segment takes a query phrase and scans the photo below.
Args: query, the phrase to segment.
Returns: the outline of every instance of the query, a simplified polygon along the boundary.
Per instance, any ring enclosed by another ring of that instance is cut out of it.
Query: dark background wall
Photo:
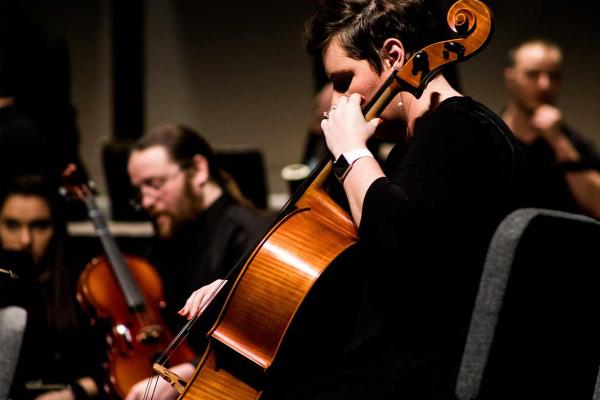
[[[282,0],[213,2],[189,0],[146,0],[140,2],[142,14],[143,111],[139,117],[143,128],[147,129],[165,121],[183,122],[199,130],[218,148],[252,145],[262,149],[267,164],[269,188],[273,192],[283,192],[287,188],[279,175],[282,166],[300,160],[314,89],[313,65],[301,46],[301,27],[313,4],[308,0]],[[600,147],[600,115],[599,77],[600,27],[594,14],[581,3],[552,0],[526,0],[518,1],[495,0],[489,2],[495,17],[495,32],[492,40],[482,53],[457,67],[464,92],[479,99],[498,112],[503,107],[505,94],[501,76],[507,49],[519,40],[534,36],[543,36],[554,40],[564,47],[566,63],[563,95],[560,102],[566,118]],[[73,83],[73,101],[78,110],[78,122],[82,136],[81,155],[102,193],[105,187],[100,155],[103,144],[115,136],[113,101],[113,4],[108,0],[21,0],[24,7],[49,28],[65,37],[70,45]],[[131,136],[137,136],[139,132],[127,132]],[[450,4],[445,0],[440,0],[439,4]]]

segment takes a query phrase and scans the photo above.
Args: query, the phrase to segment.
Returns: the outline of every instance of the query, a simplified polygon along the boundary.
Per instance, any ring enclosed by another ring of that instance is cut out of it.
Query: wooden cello
[[[108,228],[107,223],[96,203],[92,189],[86,185],[73,182],[76,170],[74,165],[70,165],[63,174],[64,181],[63,188],[69,195],[85,203],[88,213],[105,252],[105,256],[96,257],[89,263],[79,277],[77,288],[77,300],[93,319],[107,320],[110,325],[107,335],[108,375],[107,390],[112,398],[124,398],[135,383],[152,375],[152,365],[163,351],[175,338],[164,322],[160,312],[165,305],[161,279],[155,269],[145,260],[136,256],[122,254]],[[182,343],[167,361],[175,365],[195,359],[195,353],[186,343]]]
[[[325,183],[333,166],[331,160],[326,159],[318,166],[281,211],[279,219],[254,249],[233,281],[224,306],[217,321],[209,332],[209,345],[192,379],[184,385],[178,386],[180,394],[179,399],[238,399],[247,400],[259,398],[293,323],[309,294],[331,263],[358,240],[357,230],[351,218],[326,192]],[[389,78],[362,110],[367,120],[375,118],[400,91],[407,91],[419,98],[428,82],[443,66],[465,60],[478,52],[489,40],[492,27],[492,16],[487,6],[477,0],[460,0],[449,9],[447,18],[449,26],[456,34],[455,38],[430,45],[419,51],[400,69],[392,71]],[[174,375],[157,365],[156,370],[171,381],[178,380]]]

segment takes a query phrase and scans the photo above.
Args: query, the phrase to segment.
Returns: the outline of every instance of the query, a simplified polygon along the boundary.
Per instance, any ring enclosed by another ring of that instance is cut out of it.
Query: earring
[[[397,103],[398,107],[402,107],[403,105],[403,104],[402,100],[401,100]]]

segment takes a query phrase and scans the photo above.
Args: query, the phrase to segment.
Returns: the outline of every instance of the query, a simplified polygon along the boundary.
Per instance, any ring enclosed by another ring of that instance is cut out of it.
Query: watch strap
[[[343,182],[353,165],[357,160],[361,158],[368,157],[374,158],[372,154],[368,149],[364,148],[359,148],[343,153],[334,161],[333,166],[333,171],[336,176],[340,182]]]

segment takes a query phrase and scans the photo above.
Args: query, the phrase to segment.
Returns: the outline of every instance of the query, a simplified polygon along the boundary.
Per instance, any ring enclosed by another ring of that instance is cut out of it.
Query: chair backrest
[[[27,312],[23,308],[15,306],[9,306],[0,309],[0,399],[7,399],[12,383],[16,367],[19,357],[20,349],[26,324]]]
[[[229,173],[235,180],[239,187],[243,195],[247,197],[257,208],[266,209],[268,205],[268,193],[266,173],[263,156],[260,150],[255,148],[237,147],[226,149],[219,149],[215,151],[216,158],[222,169]]]
[[[597,322],[600,311],[600,223],[584,216],[545,209],[521,209],[512,213],[499,225],[491,242],[486,259],[456,386],[456,395],[461,400],[482,399],[533,398],[559,397],[575,399],[592,397],[600,363],[600,329]]]
[[[600,371],[599,371],[596,383],[593,400],[600,400]]]

